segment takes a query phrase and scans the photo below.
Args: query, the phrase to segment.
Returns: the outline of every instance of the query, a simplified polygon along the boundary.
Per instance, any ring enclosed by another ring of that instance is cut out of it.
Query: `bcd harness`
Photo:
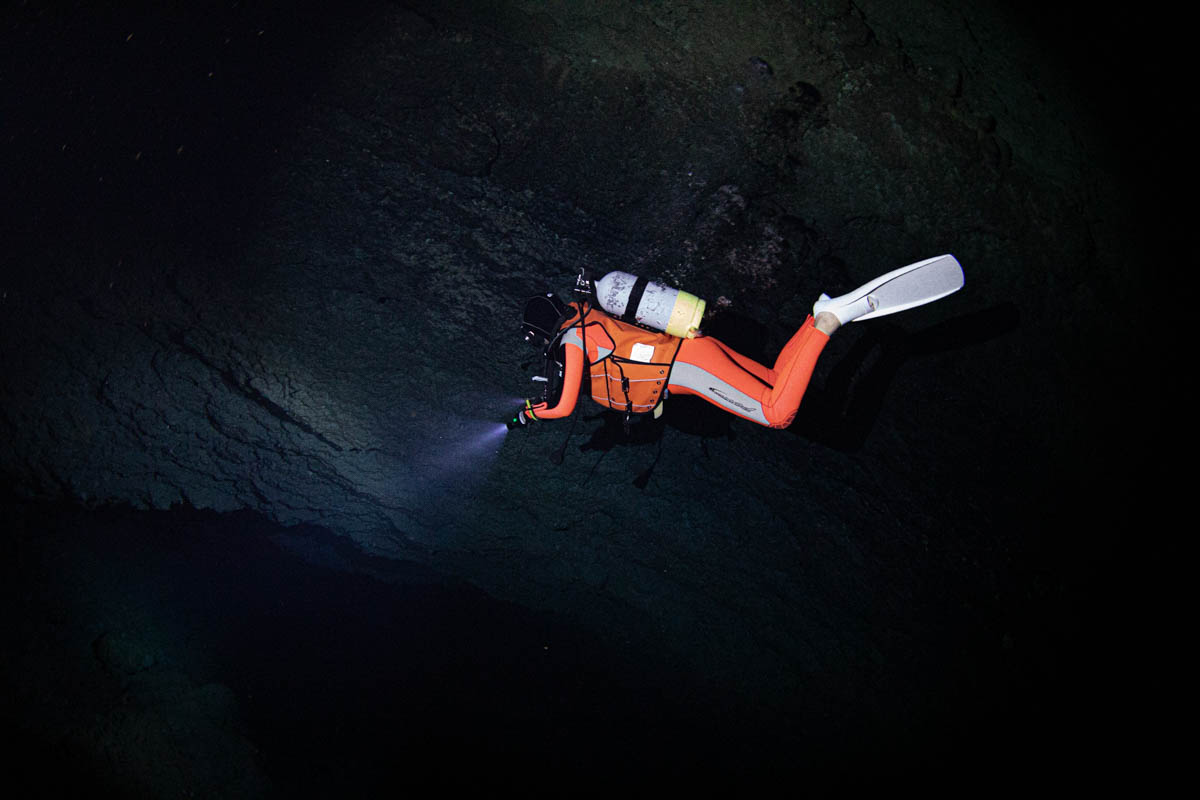
[[[672,367],[682,342],[680,338],[621,321],[584,303],[571,303],[560,326],[559,333],[548,352],[557,353],[560,345],[574,344],[585,351],[591,396],[594,401],[624,414],[627,420],[634,416],[653,413],[655,417],[660,416]]]

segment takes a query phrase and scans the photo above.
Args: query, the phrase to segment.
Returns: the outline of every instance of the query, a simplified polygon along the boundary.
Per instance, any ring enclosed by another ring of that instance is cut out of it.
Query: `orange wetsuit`
[[[830,337],[815,328],[811,315],[789,340],[770,369],[734,351],[717,339],[704,336],[688,339],[640,329],[622,322],[585,303],[585,335],[592,399],[623,412],[642,413],[652,411],[665,394],[694,394],[738,416],[774,428],[786,428],[794,418],[818,358]],[[572,304],[575,312],[564,325],[575,329],[564,332],[565,367],[562,393],[553,408],[545,403],[530,404],[529,411],[537,420],[569,416],[577,403],[585,362],[579,331],[579,304]]]

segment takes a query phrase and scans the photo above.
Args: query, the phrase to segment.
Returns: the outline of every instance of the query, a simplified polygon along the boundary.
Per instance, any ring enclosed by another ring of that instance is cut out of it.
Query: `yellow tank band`
[[[683,338],[693,338],[700,326],[701,320],[706,309],[706,301],[688,292],[679,291],[670,316],[666,330],[669,334]]]

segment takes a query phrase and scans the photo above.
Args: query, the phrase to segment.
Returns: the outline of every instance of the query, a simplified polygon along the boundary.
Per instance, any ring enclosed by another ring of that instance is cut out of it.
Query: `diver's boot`
[[[831,298],[823,292],[813,306],[813,313],[814,317],[824,312],[829,313],[836,317],[841,325],[859,318],[876,310],[878,303],[876,298],[872,294],[859,295],[857,291],[835,298]]]

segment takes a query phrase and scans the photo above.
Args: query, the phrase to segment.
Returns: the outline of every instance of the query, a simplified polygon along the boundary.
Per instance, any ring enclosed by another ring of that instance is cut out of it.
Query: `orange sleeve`
[[[571,414],[578,400],[579,391],[583,369],[583,352],[579,347],[573,344],[568,344],[565,348],[565,365],[563,381],[563,387],[558,404],[551,408],[544,402],[534,404],[530,406],[531,414],[535,420],[564,418]]]

